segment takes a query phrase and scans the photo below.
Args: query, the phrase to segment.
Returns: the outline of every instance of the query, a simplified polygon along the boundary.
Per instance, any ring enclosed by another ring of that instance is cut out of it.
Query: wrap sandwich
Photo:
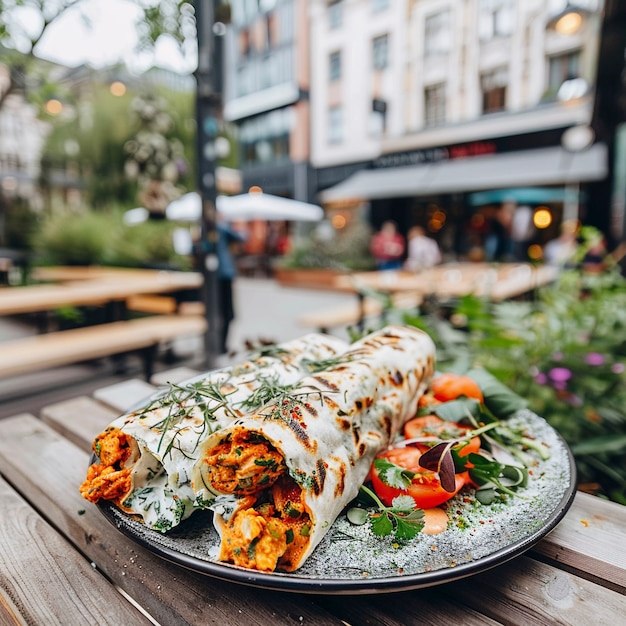
[[[335,337],[313,333],[291,341],[264,348],[244,362],[205,374],[184,385],[172,385],[166,394],[158,397],[146,406],[119,417],[95,438],[92,446],[97,459],[88,469],[87,476],[80,488],[81,493],[88,501],[110,500],[127,514],[137,516],[149,527],[164,532],[175,526],[193,512],[195,495],[190,484],[191,470],[199,452],[199,446],[205,438],[248,412],[259,408],[274,396],[276,388],[284,389],[295,383],[308,371],[320,367],[348,347],[347,343]]]
[[[199,505],[212,509],[220,540],[218,560],[261,571],[293,571],[301,566],[348,503],[356,496],[376,454],[387,446],[404,422],[415,415],[418,402],[434,372],[435,346],[427,334],[414,328],[389,326],[354,343],[335,364],[323,371],[303,377],[296,387],[286,391],[260,410],[237,419],[228,426],[203,440],[192,473],[192,483]]]

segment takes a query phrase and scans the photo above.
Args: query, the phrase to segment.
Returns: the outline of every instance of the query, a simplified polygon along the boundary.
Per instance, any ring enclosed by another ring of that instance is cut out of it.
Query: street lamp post
[[[223,23],[215,20],[220,0],[195,0],[194,4],[196,18],[198,45],[198,67],[195,74],[197,87],[196,94],[196,106],[197,134],[196,139],[198,188],[202,201],[201,241],[197,248],[200,267],[203,277],[203,299],[207,324],[204,347],[206,366],[210,369],[215,367],[215,361],[218,354],[220,333],[223,322],[219,298],[218,280],[219,260],[217,253],[217,241],[218,237],[216,207],[217,192],[216,183],[216,163],[217,153],[215,145],[222,117],[222,40],[225,28]]]

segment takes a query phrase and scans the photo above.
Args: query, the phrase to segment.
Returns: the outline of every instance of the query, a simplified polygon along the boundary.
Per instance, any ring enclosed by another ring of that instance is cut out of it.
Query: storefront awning
[[[560,147],[553,147],[444,161],[414,166],[361,170],[335,186],[321,192],[320,196],[323,203],[359,199],[370,200],[397,197],[425,196],[446,193],[460,193],[509,187],[554,185],[605,179],[608,173],[608,157],[606,144],[598,143],[583,151],[570,152]]]
[[[470,206],[477,206],[501,203],[507,201],[513,201],[519,204],[535,204],[554,203],[577,202],[581,199],[581,194],[576,190],[561,186],[556,188],[550,187],[523,187],[492,190],[471,193],[468,198],[468,202]]]

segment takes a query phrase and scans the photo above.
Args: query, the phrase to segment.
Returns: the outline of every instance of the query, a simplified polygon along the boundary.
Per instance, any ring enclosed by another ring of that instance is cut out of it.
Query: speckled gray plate
[[[437,535],[420,535],[406,543],[399,543],[392,537],[383,538],[372,535],[368,525],[354,526],[343,515],[338,518],[306,563],[295,573],[267,573],[248,570],[216,561],[219,542],[209,511],[200,511],[165,535],[151,530],[120,512],[116,507],[106,502],[98,505],[104,516],[124,534],[163,558],[200,573],[226,580],[276,590],[311,593],[357,594],[394,592],[431,586],[467,577],[505,562],[528,550],[555,527],[570,507],[575,494],[575,466],[573,457],[566,443],[543,419],[523,409],[509,421],[525,424],[534,438],[548,444],[551,457],[535,466],[527,486],[508,502],[484,506],[471,497],[471,491],[463,491],[448,503],[449,529]]]

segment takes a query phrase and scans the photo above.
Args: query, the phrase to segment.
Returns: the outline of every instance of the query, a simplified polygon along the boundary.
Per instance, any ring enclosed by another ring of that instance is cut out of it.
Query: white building
[[[331,208],[369,201],[373,225],[391,216],[406,230],[413,222],[427,224],[435,211],[443,212],[449,223],[465,220],[480,202],[501,202],[505,190],[515,200],[526,202],[519,188],[532,188],[539,203],[553,202],[555,223],[576,213],[584,184],[607,177],[607,149],[603,144],[587,145],[594,140],[589,127],[592,117],[601,5],[599,0],[578,0],[580,11],[566,22],[556,23],[566,0],[314,0],[310,1],[311,58],[311,164],[316,168],[321,199]],[[475,196],[479,192],[495,192],[490,196]]]

